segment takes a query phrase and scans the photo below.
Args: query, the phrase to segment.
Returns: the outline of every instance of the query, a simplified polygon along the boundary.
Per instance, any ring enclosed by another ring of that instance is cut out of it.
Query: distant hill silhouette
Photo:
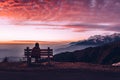
[[[120,61],[120,41],[116,41],[116,42],[109,43],[101,46],[95,47],[90,47],[82,50],[78,50],[73,52],[66,52],[54,55],[54,60],[57,61],[61,61],[66,62],[64,61],[73,62],[86,62],[90,63],[103,64],[112,64]]]

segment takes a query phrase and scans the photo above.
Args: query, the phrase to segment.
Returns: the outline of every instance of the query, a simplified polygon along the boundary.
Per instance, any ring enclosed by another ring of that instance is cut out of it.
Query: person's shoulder
[[[34,49],[35,49],[35,47],[31,48]]]

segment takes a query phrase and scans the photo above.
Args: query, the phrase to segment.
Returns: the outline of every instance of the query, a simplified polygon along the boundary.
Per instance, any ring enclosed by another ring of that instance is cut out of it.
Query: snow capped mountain
[[[98,35],[92,36],[89,38],[87,39],[89,40],[86,40],[75,42],[70,43],[70,45],[74,46],[75,45],[100,45],[112,42],[117,41],[119,41],[120,39],[120,33],[115,33],[111,35],[101,36],[103,35]]]
[[[65,47],[60,48],[55,50],[56,54],[58,54],[62,52],[71,52],[76,50],[80,50],[90,47],[94,47],[102,45],[113,42],[118,41],[120,41],[120,33],[115,33],[111,35],[101,36],[103,35],[98,35],[92,36],[90,37],[86,40],[75,42],[73,42],[69,44]]]

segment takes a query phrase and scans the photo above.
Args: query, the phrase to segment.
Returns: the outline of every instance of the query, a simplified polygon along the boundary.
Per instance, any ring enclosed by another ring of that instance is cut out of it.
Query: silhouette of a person
[[[35,62],[38,62],[38,59],[41,58],[40,51],[39,43],[35,43],[35,46],[32,50],[32,54],[31,55],[34,59],[35,57]]]

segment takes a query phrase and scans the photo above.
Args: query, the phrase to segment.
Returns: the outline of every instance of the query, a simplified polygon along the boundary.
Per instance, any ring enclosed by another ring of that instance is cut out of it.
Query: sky
[[[44,43],[49,42],[70,42],[82,40],[86,39],[91,36],[96,35],[106,35],[115,33],[119,33],[120,29],[120,1],[118,0],[0,0],[0,43],[13,41],[13,43],[18,42],[29,42],[40,41]]]

